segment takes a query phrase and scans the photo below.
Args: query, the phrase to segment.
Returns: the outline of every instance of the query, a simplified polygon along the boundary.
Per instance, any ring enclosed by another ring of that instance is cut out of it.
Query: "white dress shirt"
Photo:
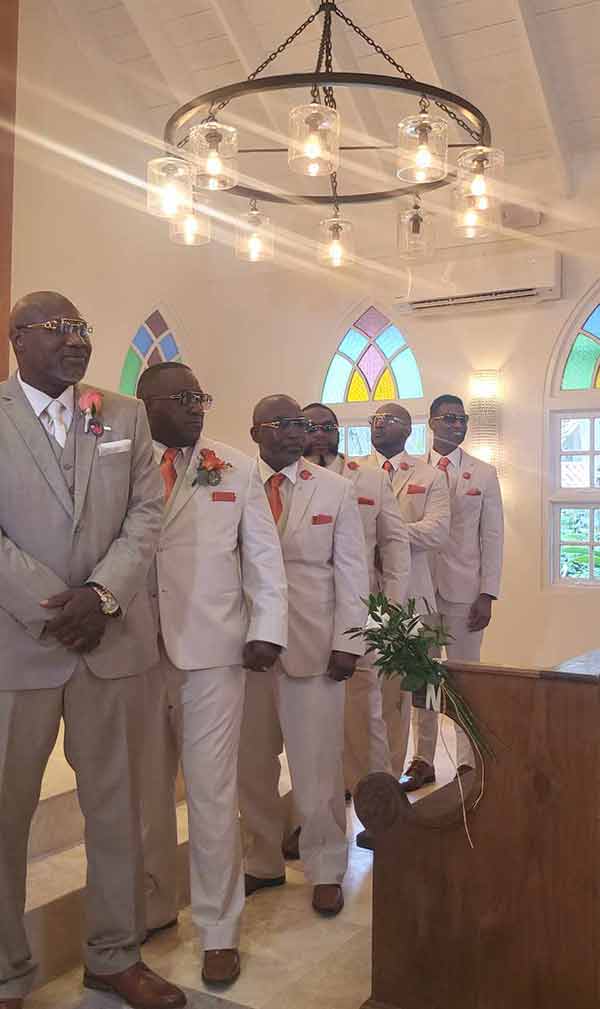
[[[448,459],[448,466],[446,470],[448,484],[451,495],[455,494],[462,458],[462,450],[458,447],[444,457]],[[441,468],[438,466],[440,459],[445,458],[432,448],[428,460],[429,464],[434,468]]]
[[[277,524],[280,532],[283,532],[286,526],[288,516],[291,503],[292,489],[296,482],[298,475],[298,459],[296,461],[279,471],[286,479],[280,484],[279,489],[283,506],[282,514]],[[265,487],[269,480],[276,472],[259,455],[258,464],[260,476]]]
[[[398,470],[402,462],[406,462],[407,454],[405,450],[388,459],[376,450],[375,454],[378,462],[379,468],[383,468],[385,463],[388,462],[392,465],[394,473]],[[393,473],[389,475],[393,478]]]
[[[17,371],[17,379],[36,416],[48,434],[52,437],[54,436],[54,424],[47,411],[50,404],[55,401],[46,393],[26,383]],[[56,400],[64,406],[63,419],[66,432],[68,432],[72,423],[74,414],[74,387],[70,385]]]

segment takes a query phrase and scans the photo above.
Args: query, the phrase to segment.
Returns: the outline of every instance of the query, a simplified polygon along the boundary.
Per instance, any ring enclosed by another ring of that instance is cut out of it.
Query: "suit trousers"
[[[281,849],[286,823],[286,810],[278,791],[280,771],[279,755],[286,750],[300,834],[300,852],[306,879],[313,885],[342,882],[347,866],[348,852],[342,768],[345,684],[336,682],[324,675],[305,677],[288,677],[278,660],[270,671],[248,673],[240,750],[240,806],[247,872],[259,878],[269,878],[285,875],[285,866]]]
[[[376,771],[383,771],[391,773],[391,766],[386,725],[383,716],[382,691],[381,684],[375,666],[359,665],[346,685],[344,764],[345,787],[348,791],[353,792],[361,778],[367,774]]]
[[[479,662],[483,636],[483,632],[471,632],[468,628],[468,620],[471,604],[449,602],[438,594],[436,598],[436,610],[443,616],[445,628],[453,640],[445,646],[446,655],[449,660],[472,662]],[[414,755],[432,765],[434,761],[438,735],[439,716],[436,712],[414,708],[412,717],[414,744]],[[474,758],[471,746],[465,733],[457,727],[456,731],[457,753],[457,765],[466,764],[473,766]]]
[[[156,778],[146,775],[144,790],[145,859],[147,880],[151,877],[153,894],[148,898],[147,911],[150,922],[154,917],[162,923],[177,909],[174,867],[176,855],[175,783],[180,756],[184,774],[188,812],[192,917],[205,950],[237,947],[239,943],[240,921],[245,899],[239,819],[237,774],[239,741],[244,699],[245,672],[239,665],[184,671],[175,668],[161,648],[161,663],[153,673],[158,712],[154,724],[155,737],[147,739],[155,754],[152,765],[160,768]]]
[[[33,987],[35,968],[24,927],[28,835],[32,818],[38,803],[44,770],[57,738],[61,717],[65,724],[64,746],[66,758],[76,774],[79,801],[85,820],[85,838],[87,861],[85,964],[97,974],[121,972],[139,960],[139,943],[143,933],[143,875],[139,783],[140,776],[142,676],[107,679],[97,678],[81,659],[69,681],[57,688],[0,692],[0,1000],[24,997]]]

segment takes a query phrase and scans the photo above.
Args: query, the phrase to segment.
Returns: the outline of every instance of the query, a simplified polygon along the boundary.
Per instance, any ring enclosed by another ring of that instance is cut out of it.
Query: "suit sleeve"
[[[423,518],[415,522],[408,523],[408,530],[411,547],[416,550],[436,550],[443,546],[448,539],[450,524],[450,498],[445,476],[440,472],[436,472],[428,494]]]
[[[391,601],[403,604],[407,600],[410,569],[410,546],[408,528],[400,512],[396,498],[386,477],[382,482],[381,507],[377,520],[377,545],[381,562],[383,591]]]
[[[118,538],[114,540],[107,552],[89,576],[88,581],[101,584],[112,592],[124,613],[134,597],[145,585],[150,566],[156,552],[161,529],[163,510],[163,489],[159,469],[154,459],[150,432],[144,406],[138,402],[130,478],[130,491],[128,507]]]
[[[250,620],[247,641],[264,641],[286,647],[287,643],[287,583],[278,533],[271,514],[257,466],[253,464],[249,479],[246,499],[243,507],[239,534],[243,588],[249,610]]]
[[[39,606],[42,600],[66,591],[68,587],[55,573],[22,550],[0,530],[0,607],[25,628],[36,639],[40,638],[46,622],[50,618],[49,611]]]
[[[362,638],[352,639],[345,632],[352,627],[364,626],[367,616],[367,608],[363,600],[369,596],[369,578],[363,527],[353,487],[348,483],[337,515],[334,536],[333,554],[335,593],[335,611],[332,650],[358,655],[363,655],[366,647]]]
[[[500,486],[496,471],[493,470],[489,483],[484,492],[480,522],[481,572],[480,593],[485,593],[497,598],[499,594],[502,567],[504,526],[503,517],[503,506]]]

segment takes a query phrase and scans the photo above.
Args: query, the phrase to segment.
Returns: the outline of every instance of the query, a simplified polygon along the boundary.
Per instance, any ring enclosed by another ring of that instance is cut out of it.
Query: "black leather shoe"
[[[424,785],[434,783],[436,779],[434,767],[428,763],[418,758],[412,760],[409,766],[399,780],[400,787],[406,792],[410,792],[415,791],[423,787]]]
[[[285,875],[277,877],[267,878],[260,878],[249,874],[245,874],[245,895],[247,897],[262,889],[271,888],[281,886],[286,883],[286,879]]]
[[[374,844],[373,837],[368,830],[361,830],[356,836],[355,842],[357,847],[367,850],[374,851]]]

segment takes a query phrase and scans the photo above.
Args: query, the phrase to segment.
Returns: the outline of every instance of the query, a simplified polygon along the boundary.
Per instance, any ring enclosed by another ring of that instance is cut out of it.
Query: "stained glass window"
[[[572,344],[563,372],[561,384],[561,390],[584,390],[596,388],[600,388],[600,305],[590,314]]]
[[[386,316],[372,306],[359,318],[343,337],[328,369],[322,392],[322,402],[331,404],[352,403],[422,398],[423,391],[420,373],[416,360],[402,335]],[[598,351],[600,356],[600,335],[598,341]]]
[[[122,394],[135,396],[138,380],[143,370],[147,367],[166,361],[181,361],[181,355],[176,339],[160,311],[157,309],[151,313],[135,334],[126,355],[121,374],[119,390]]]

